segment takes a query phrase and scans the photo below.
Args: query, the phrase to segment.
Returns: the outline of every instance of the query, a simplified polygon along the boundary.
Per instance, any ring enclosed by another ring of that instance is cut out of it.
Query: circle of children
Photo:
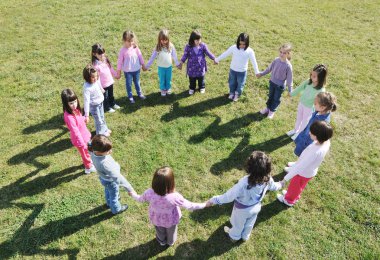
[[[133,199],[140,202],[149,202],[149,217],[156,230],[156,239],[161,246],[174,245],[177,237],[177,228],[181,215],[180,208],[195,210],[211,206],[235,202],[230,220],[232,227],[224,227],[225,232],[233,242],[240,240],[247,242],[261,207],[261,202],[267,190],[275,191],[283,188],[289,180],[288,189],[277,195],[278,200],[291,207],[300,199],[300,195],[307,184],[317,173],[319,167],[329,149],[333,130],[329,124],[331,112],[336,110],[336,98],[325,90],[327,67],[320,63],[312,68],[309,78],[292,91],[291,44],[284,44],[279,49],[279,55],[263,72],[259,72],[253,49],[249,45],[249,37],[245,32],[239,35],[236,42],[217,58],[209,50],[206,44],[202,42],[201,34],[196,30],[192,32],[182,58],[178,61],[175,48],[170,41],[168,30],[159,31],[157,44],[149,60],[145,65],[141,51],[138,47],[136,35],[131,31],[124,31],[123,36],[123,45],[118,56],[117,71],[113,69],[103,47],[99,44],[92,45],[92,63],[86,66],[83,71],[84,117],[77,95],[70,89],[63,90],[61,94],[65,123],[70,131],[71,141],[78,150],[82,158],[86,174],[97,171],[99,179],[104,188],[106,203],[114,215],[125,211],[129,206],[119,203],[119,186],[125,188]],[[228,98],[236,102],[241,95],[247,78],[248,60],[252,63],[257,78],[270,73],[269,93],[265,108],[259,112],[272,119],[281,102],[281,96],[286,84],[291,96],[301,95],[294,129],[287,133],[296,143],[295,154],[300,158],[295,162],[290,162],[284,169],[287,173],[282,181],[274,182],[271,176],[271,159],[264,152],[254,151],[246,161],[245,168],[247,175],[224,194],[213,197],[205,203],[194,203],[187,200],[176,191],[173,170],[168,167],[158,168],[153,175],[152,186],[141,195],[137,194],[131,185],[120,172],[120,166],[112,157],[112,143],[108,138],[111,134],[104,117],[104,111],[111,113],[120,108],[115,102],[113,92],[113,77],[119,79],[123,70],[128,98],[131,103],[135,102],[132,93],[132,81],[140,99],[145,99],[140,84],[140,70],[148,70],[154,61],[157,60],[160,94],[164,96],[171,94],[172,64],[173,59],[178,69],[182,69],[182,64],[187,61],[187,75],[189,79],[189,95],[195,94],[197,81],[200,94],[205,92],[206,55],[216,64],[232,54],[228,81],[229,87]],[[92,138],[87,126],[90,112],[95,122],[96,135]]]

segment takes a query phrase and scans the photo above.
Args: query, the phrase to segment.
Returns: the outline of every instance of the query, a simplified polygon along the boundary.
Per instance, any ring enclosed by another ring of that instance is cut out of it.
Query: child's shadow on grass
[[[167,247],[159,245],[156,239],[155,239],[150,240],[150,241],[132,248],[126,250],[117,255],[109,256],[103,259],[146,259],[151,258],[166,250],[168,248]]]
[[[275,150],[292,142],[292,140],[285,134],[269,140],[264,141],[264,142],[253,145],[249,145],[249,140],[250,134],[245,134],[242,140],[230,154],[228,157],[214,164],[210,169],[211,173],[215,174],[217,175],[235,168],[241,169],[241,167],[248,156],[254,151],[260,150],[264,152],[269,153]]]
[[[106,206],[100,206],[77,215],[68,217],[64,219],[52,221],[40,227],[32,228],[35,220],[43,209],[44,204],[35,204],[15,203],[13,205],[26,210],[34,210],[23,223],[19,229],[14,233],[12,238],[0,244],[0,255],[3,259],[12,257],[16,255],[33,256],[38,254],[54,256],[61,255],[68,255],[69,259],[76,259],[76,255],[80,252],[78,248],[70,249],[43,249],[43,247],[51,243],[64,237],[69,236],[81,230],[95,225],[102,221],[111,218],[113,215]]]
[[[45,120],[37,124],[29,126],[24,129],[23,129],[22,133],[26,135],[48,130],[60,129],[65,132],[68,132],[68,130],[64,125],[64,123],[63,114],[58,114],[47,120]]]

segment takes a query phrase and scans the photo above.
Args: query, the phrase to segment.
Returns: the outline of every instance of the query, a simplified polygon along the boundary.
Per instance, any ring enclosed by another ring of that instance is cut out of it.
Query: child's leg
[[[166,228],[164,227],[155,226],[156,232],[156,238],[158,242],[162,245],[168,244],[167,243],[167,241]]]
[[[104,88],[104,91],[106,92],[103,93],[104,97],[104,102],[103,100],[104,106],[104,110],[107,111],[110,109],[109,98],[109,88]]]
[[[243,72],[238,72],[237,77],[237,84],[238,84],[237,88],[236,92],[237,91],[239,96],[241,96],[242,93],[246,82],[247,76],[247,71]]]
[[[111,85],[107,88],[108,92],[108,101],[109,107],[113,107],[115,104],[114,93],[113,84]]]
[[[80,154],[82,159],[82,161],[86,169],[90,169],[92,167],[92,163],[90,154],[89,154],[88,150],[83,147],[76,147]]]
[[[106,186],[108,190],[109,200],[109,205],[113,214],[114,214],[118,213],[121,209],[121,205],[119,201],[119,185],[115,182],[108,182],[108,185]]]
[[[166,228],[166,232],[167,242],[165,242],[169,245],[173,245],[177,239],[177,234],[178,226],[176,225],[174,225],[168,228]]]
[[[103,103],[102,103],[98,105],[90,105],[90,112],[94,119],[94,121],[96,129],[96,134],[103,134],[107,132],[108,130],[104,117],[104,114]]]
[[[233,71],[235,70],[230,69],[228,83],[229,81],[229,93],[230,95],[234,95],[237,90],[238,83],[237,80],[237,72]]]
[[[270,110],[271,106],[272,108],[273,102],[275,88],[275,85],[270,81],[269,82],[269,88],[268,99],[266,103],[268,109]]]
[[[199,77],[197,77],[198,81],[198,84],[199,90],[204,89],[205,89],[205,77],[203,76]]]
[[[196,77],[189,77],[189,88],[190,90],[194,90],[195,92],[196,86]]]
[[[260,212],[261,208],[261,203],[259,203],[257,204],[251,208],[250,208],[249,212],[251,215],[251,217],[247,218],[247,219],[242,232],[242,239],[246,241],[249,239],[250,235],[256,221],[258,213]]]
[[[239,240],[242,238],[242,234],[244,227],[245,224],[247,220],[250,216],[248,212],[244,209],[238,209],[235,207],[233,207],[233,209],[230,220],[232,227],[229,232],[229,235],[231,239],[235,240]]]
[[[285,86],[281,86],[275,85],[273,99],[272,105],[270,109],[270,111],[275,112],[277,109],[281,102],[281,97],[283,92],[285,88]]]
[[[284,198],[288,203],[293,204],[294,204],[299,200],[300,196],[300,195],[306,186],[309,180],[311,180],[311,178],[306,178],[299,175],[297,175],[292,178],[288,187],[287,193],[286,193]]]
[[[172,73],[172,66],[168,67],[170,68],[166,68],[165,83],[166,81],[165,85],[165,89],[167,90],[171,89]]]
[[[162,67],[158,67],[159,84],[159,87],[161,91],[164,90],[165,90],[165,69]]]
[[[297,111],[297,118],[294,129],[296,133],[298,133],[302,131],[306,126],[312,113],[312,109],[305,106],[303,104],[299,103]]]
[[[133,77],[131,72],[124,72],[125,77],[126,81],[126,90],[128,98],[132,98],[133,97],[132,90],[132,79]]]
[[[140,85],[140,70],[139,70],[135,72],[133,72],[133,80],[138,97],[139,96],[143,95],[142,94],[141,88]]]
[[[107,186],[109,183],[109,182],[102,180],[104,179],[99,178],[99,179],[101,183],[104,187],[104,190],[105,198],[107,206],[109,206],[110,208],[111,202],[110,204],[110,199],[109,190]]]

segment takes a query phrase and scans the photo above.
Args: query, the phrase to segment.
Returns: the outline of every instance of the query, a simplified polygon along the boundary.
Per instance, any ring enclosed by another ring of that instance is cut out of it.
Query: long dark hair
[[[313,71],[317,73],[318,83],[314,88],[319,90],[319,89],[323,88],[326,83],[327,76],[328,74],[327,66],[323,64],[318,64],[316,65],[315,65],[312,71]],[[310,75],[309,84],[313,83],[312,82],[311,77],[311,72]]]
[[[95,54],[101,55],[105,53],[105,50],[101,44],[97,43],[92,46],[91,60],[92,58],[92,64],[95,65],[95,62],[98,61],[97,56],[96,58]],[[111,66],[111,64],[107,56],[106,57],[106,61],[109,66]]]
[[[73,114],[73,112],[68,103],[73,101],[77,100],[77,108],[81,113],[81,109],[79,100],[76,94],[75,94],[73,90],[69,89],[64,89],[61,93],[61,97],[63,108],[64,113],[65,111],[70,114]]]
[[[197,40],[201,39],[201,33],[197,30],[195,30],[191,32],[188,43],[190,45],[188,46],[194,47],[195,45],[195,40]]]
[[[249,35],[245,33],[241,33],[238,37],[236,43],[237,49],[239,49],[240,41],[244,41],[245,42],[245,46],[244,50],[248,50],[247,49],[249,46]]]
[[[248,189],[249,189],[258,184],[261,184],[266,183],[270,180],[272,168],[272,165],[271,160],[264,152],[260,151],[254,151],[249,157],[247,160],[245,167],[246,172],[249,174],[248,181]]]

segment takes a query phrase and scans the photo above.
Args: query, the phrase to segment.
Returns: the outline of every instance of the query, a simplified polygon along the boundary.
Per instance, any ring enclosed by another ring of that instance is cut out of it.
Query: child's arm
[[[176,204],[182,208],[184,208],[188,210],[192,211],[205,208],[206,207],[206,203],[197,203],[191,202],[185,199],[182,195],[178,194],[179,195],[177,199],[175,201]]]
[[[187,44],[184,49],[184,53],[181,59],[178,67],[181,69],[182,68],[182,64],[185,63],[188,58],[190,54],[191,49],[190,48]]]
[[[272,191],[276,191],[280,189],[284,186],[284,182],[283,181],[275,182],[274,182],[273,178],[270,178],[270,181],[268,183],[268,190]]]
[[[291,167],[289,169],[288,173],[284,176],[284,180],[287,181],[291,180],[294,176],[303,172],[310,167],[316,159],[317,155],[315,154],[311,154],[307,151],[310,151],[306,148],[302,153],[300,157],[295,164]]]
[[[273,61],[265,70],[259,73],[258,74],[258,78],[259,78],[266,75],[272,71],[273,67]]]
[[[290,93],[292,92],[293,80],[293,75],[292,68],[290,65],[287,70],[287,74],[286,83],[288,87],[288,92]]]
[[[71,115],[65,114],[64,119],[67,126],[70,131],[70,134],[74,141],[76,147],[83,147],[87,148],[87,144],[84,140],[81,134],[77,125],[77,121],[75,118],[75,116]],[[80,117],[82,117],[81,114]]]
[[[122,48],[119,53],[118,57],[117,68],[117,74],[116,78],[119,79],[120,79],[121,75],[122,66],[124,62],[124,53],[123,48]]]
[[[215,61],[215,55],[209,50],[207,45],[205,43],[204,45],[204,52],[211,60]]]
[[[176,66],[178,67],[180,66],[180,62],[178,60],[176,50],[174,45],[172,45],[171,51],[171,55],[174,61]]]
[[[85,122],[88,123],[89,121],[89,114],[90,98],[90,92],[86,89],[84,88],[83,94],[84,98],[84,105],[83,109],[84,109]]]
[[[154,61],[157,56],[157,54],[158,54],[156,50],[154,49],[150,58],[148,61],[148,62],[145,67],[146,69],[147,70],[148,70]]]
[[[242,178],[240,181],[231,188],[225,193],[224,194],[212,197],[209,201],[213,204],[217,204],[220,205],[234,201],[235,199],[238,195],[241,189],[242,189],[243,183]]]
[[[225,51],[225,52],[215,59],[215,62],[218,63],[222,60],[229,56],[233,53],[234,48],[236,48],[236,45],[234,45],[232,46]]]
[[[249,51],[249,56],[251,63],[252,63],[255,74],[256,75],[260,74],[259,73],[258,65],[256,59],[254,51],[251,49],[250,53]]]
[[[142,67],[145,68],[145,62],[143,58],[142,54],[139,48],[137,46],[136,49],[139,61]]]
[[[305,89],[309,81],[310,80],[305,80],[305,81],[300,84],[302,85],[300,85],[292,91],[290,95],[293,97],[303,92]]]
[[[138,195],[135,191],[129,193],[132,197],[132,198],[138,202],[145,202],[150,200],[151,195],[151,191],[150,190],[152,189],[149,189],[145,191],[142,195]]]

